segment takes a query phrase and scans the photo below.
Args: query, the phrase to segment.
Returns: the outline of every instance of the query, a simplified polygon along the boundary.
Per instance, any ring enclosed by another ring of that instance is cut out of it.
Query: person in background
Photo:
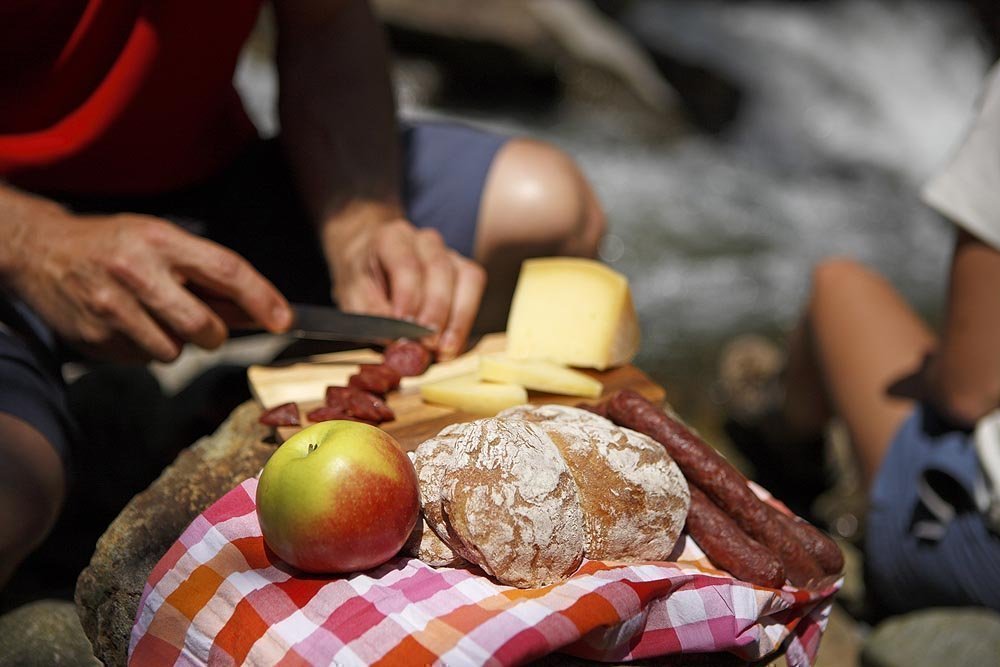
[[[258,3],[241,0],[152,2],[147,0],[20,0],[0,6],[0,333],[0,586],[51,528],[66,494],[71,450],[77,460],[88,456],[59,371],[68,354],[109,361],[172,361],[186,344],[215,349],[226,340],[230,328],[253,325],[278,333],[291,326],[288,301],[334,302],[345,310],[412,319],[437,331],[426,343],[444,360],[461,352],[482,304],[509,298],[521,259],[538,255],[595,256],[606,223],[595,195],[573,160],[552,145],[444,123],[397,124],[383,34],[367,3],[360,0],[275,0],[281,134],[277,141],[260,141],[231,82],[238,55],[257,18]]]
[[[950,163],[924,187],[923,199],[954,224],[955,234],[944,320],[939,334],[932,331],[882,276],[849,258],[833,258],[820,263],[813,272],[811,293],[800,323],[790,338],[775,411],[760,410],[757,424],[743,426],[757,429],[761,447],[776,449],[817,441],[831,417],[840,418],[846,426],[869,496],[865,551],[868,586],[883,611],[898,613],[930,606],[982,605],[1000,611],[1000,64],[988,78],[977,119]],[[734,345],[729,364],[741,353]]]

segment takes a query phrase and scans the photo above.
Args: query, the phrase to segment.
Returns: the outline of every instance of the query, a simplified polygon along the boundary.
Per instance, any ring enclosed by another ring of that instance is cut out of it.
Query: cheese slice
[[[504,355],[484,355],[480,360],[478,375],[481,380],[496,382],[504,382],[523,385],[526,389],[566,395],[594,398],[601,396],[603,386],[601,382],[583,373],[552,362],[512,359]]]
[[[629,363],[639,349],[639,327],[627,280],[623,275],[594,260],[564,257],[531,259],[523,262],[512,304],[507,326],[508,347],[506,352],[511,358],[546,360],[570,366],[604,369]]]
[[[427,402],[442,404],[466,412],[478,415],[492,416],[501,410],[528,402],[527,391],[523,386],[517,384],[488,382],[480,381],[475,374],[470,374],[420,386],[420,397]]]

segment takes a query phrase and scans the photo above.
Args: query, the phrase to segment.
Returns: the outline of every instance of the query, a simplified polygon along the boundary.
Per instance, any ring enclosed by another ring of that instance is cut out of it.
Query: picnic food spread
[[[319,362],[308,374],[339,373],[337,381],[287,401],[268,400],[261,419],[285,439],[258,480],[248,480],[192,526],[153,573],[133,635],[134,658],[160,645],[190,595],[216,610],[195,636],[214,638],[210,650],[245,659],[294,655],[313,664],[339,659],[407,664],[411,659],[512,664],[564,647],[580,655],[612,660],[685,651],[727,650],[755,661],[784,644],[793,665],[812,662],[843,564],[839,549],[826,535],[786,512],[676,418],[638,392],[661,401],[642,374],[627,364],[638,347],[638,326],[625,278],[590,260],[533,260],[524,264],[504,343],[445,364],[430,364],[430,355],[418,342],[402,342],[384,351]],[[231,631],[250,610],[275,624],[238,652]],[[285,496],[272,490],[288,444],[303,468]],[[213,581],[233,577],[234,586],[220,587],[213,597],[200,588],[197,561],[212,556]],[[341,434],[339,473],[318,454],[337,451],[320,440],[335,431]],[[339,614],[374,604],[382,615]],[[299,569],[319,574],[297,575],[277,558]],[[326,420],[296,432],[299,422]],[[523,600],[508,591],[534,590]],[[348,579],[322,573],[358,572]],[[253,540],[262,540],[271,550],[258,551]],[[309,602],[328,588],[326,602]],[[380,455],[366,454],[377,439]],[[645,618],[641,627],[631,627],[629,619]]]
[[[476,371],[419,386],[422,399],[484,417],[448,425],[417,447],[413,461],[420,486],[422,514],[404,551],[432,565],[474,564],[502,583],[523,587],[541,586],[569,577],[583,560],[667,560],[684,526],[715,563],[742,579],[763,586],[779,587],[786,581],[802,587],[839,573],[844,563],[837,544],[807,523],[789,516],[755,495],[744,476],[679,421],[634,392],[618,391],[583,409],[560,405],[530,405],[528,389],[598,399],[604,389],[600,380],[567,365],[600,369],[627,363],[638,349],[638,327],[626,278],[596,261],[573,258],[548,258],[525,261],[512,304],[505,353],[481,355]],[[417,341],[402,341],[387,347],[382,364],[362,364],[344,387],[328,387],[323,405],[308,412],[307,419],[353,419],[375,424],[394,418],[383,397],[399,386],[400,377],[424,372],[431,356]],[[291,412],[286,404],[264,413],[270,424]]]

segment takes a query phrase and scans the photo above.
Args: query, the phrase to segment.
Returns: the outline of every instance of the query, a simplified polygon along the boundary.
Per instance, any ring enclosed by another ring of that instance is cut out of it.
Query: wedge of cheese
[[[517,384],[531,390],[567,395],[594,398],[599,397],[604,389],[601,382],[583,373],[552,362],[542,361],[512,359],[505,355],[496,354],[481,356],[478,375],[481,380]]]
[[[423,385],[419,388],[422,400],[432,403],[436,403],[455,408],[462,411],[478,415],[491,416],[504,409],[528,402],[527,391],[522,385],[480,381],[475,373]]]
[[[639,327],[627,280],[623,275],[594,260],[575,258],[540,258],[525,261],[522,265],[507,324],[508,356],[515,359],[546,360],[570,366],[604,369],[629,363],[639,349]]]

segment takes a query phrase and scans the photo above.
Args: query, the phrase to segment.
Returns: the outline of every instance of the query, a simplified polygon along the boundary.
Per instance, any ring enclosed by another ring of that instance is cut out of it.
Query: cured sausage
[[[747,534],[763,544],[779,557],[789,579],[794,585],[801,586],[824,575],[824,570],[807,550],[795,531],[785,523],[774,521],[768,505],[750,490],[746,478],[711,447],[679,421],[674,419],[635,392],[624,390],[615,393],[607,399],[607,410],[610,419],[621,426],[642,432],[661,443],[681,469],[688,481],[699,486],[716,505],[735,520]]]
[[[276,406],[265,411],[259,416],[259,423],[274,427],[285,426],[297,426],[301,423],[297,403],[290,402]]]
[[[403,377],[422,375],[426,371],[431,362],[431,354],[429,350],[417,341],[406,339],[400,339],[388,345],[384,352],[384,364],[396,370]]]
[[[351,415],[360,419],[377,423],[394,420],[395,416],[391,408],[379,397],[371,393],[355,389],[350,396],[348,403],[348,411]]]
[[[586,410],[592,413],[610,420],[608,412],[608,406],[606,401],[601,401],[596,403],[589,403],[585,402],[577,404],[575,407]]]
[[[337,406],[323,405],[308,412],[306,416],[309,421],[316,422],[340,419],[352,419],[345,406]]]
[[[376,424],[395,419],[394,411],[378,396],[354,387],[329,386],[326,391],[325,398],[325,406],[318,408],[307,415],[311,421],[316,421],[311,415],[320,415],[327,419],[352,418],[369,423]]]
[[[832,539],[818,529],[801,518],[789,516],[771,505],[767,505],[769,512],[774,519],[784,524],[787,530],[795,535],[801,541],[807,552],[819,563],[825,574],[838,574],[842,572],[844,567],[844,557],[842,551]]]
[[[348,386],[372,393],[383,397],[390,391],[398,387],[402,376],[390,366],[383,364],[361,364],[358,373],[351,376],[348,382]]]
[[[785,572],[779,560],[765,547],[750,537],[736,524],[734,520],[717,506],[695,484],[689,484],[691,502],[686,521],[687,531],[713,563],[740,579],[755,584],[772,588],[780,588],[785,582]]]
[[[331,407],[342,407],[346,410],[350,395],[356,390],[349,387],[337,386],[328,386],[325,391],[324,404]]]

